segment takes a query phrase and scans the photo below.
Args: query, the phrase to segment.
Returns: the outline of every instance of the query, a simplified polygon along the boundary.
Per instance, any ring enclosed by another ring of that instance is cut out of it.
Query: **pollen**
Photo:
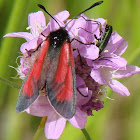
[[[34,23],[36,27],[38,27],[39,32],[42,28],[41,25],[40,26],[36,20],[35,19]]]
[[[29,26],[25,29],[28,30],[29,30],[33,27],[31,26]]]
[[[108,50],[104,50],[104,53],[110,52]]]
[[[79,35],[78,34],[79,30],[76,30],[75,33],[75,37],[77,37],[78,39]]]
[[[95,45],[99,44],[98,43],[98,40],[95,39]]]

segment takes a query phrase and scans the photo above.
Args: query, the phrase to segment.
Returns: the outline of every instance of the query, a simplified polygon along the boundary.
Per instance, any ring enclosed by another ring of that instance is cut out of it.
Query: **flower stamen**
[[[29,26],[25,29],[28,30],[29,30],[33,27],[31,26]]]

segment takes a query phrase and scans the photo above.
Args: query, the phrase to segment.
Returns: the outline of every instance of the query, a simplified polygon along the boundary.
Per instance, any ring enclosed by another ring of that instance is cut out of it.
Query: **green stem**
[[[43,117],[37,130],[33,138],[33,140],[39,140],[39,137],[42,132],[44,129],[44,128],[46,121],[47,117]]]
[[[86,139],[87,140],[92,140],[87,131],[85,130],[87,129],[81,129]]]
[[[19,86],[8,80],[0,77],[0,81],[1,81],[12,87],[19,89],[20,89],[20,86]]]

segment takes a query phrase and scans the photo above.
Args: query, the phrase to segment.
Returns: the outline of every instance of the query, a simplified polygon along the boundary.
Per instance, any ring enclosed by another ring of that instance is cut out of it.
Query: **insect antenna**
[[[43,5],[39,4],[38,5],[43,11],[44,9],[44,13],[45,11],[52,19],[56,21],[56,22],[59,26],[60,27],[61,27],[57,20],[47,11]]]
[[[65,27],[74,19],[81,15],[83,13],[84,13],[89,10],[96,6],[101,4],[102,2],[103,4],[103,1],[99,1],[93,4],[88,8],[81,12],[77,15],[72,18],[66,25]]]
[[[96,6],[101,4],[102,2],[103,4],[103,1],[99,1],[93,4],[88,8],[81,12],[77,15],[72,18],[65,26],[66,27],[71,21],[79,16],[83,13],[84,13],[89,10]],[[61,27],[57,20],[47,11],[43,5],[39,4],[37,5],[48,14],[52,19],[56,21],[56,22],[59,26],[60,27]]]

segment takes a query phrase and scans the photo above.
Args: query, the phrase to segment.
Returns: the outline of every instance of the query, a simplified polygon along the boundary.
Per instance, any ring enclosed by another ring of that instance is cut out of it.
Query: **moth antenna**
[[[60,27],[61,27],[57,20],[47,11],[43,5],[39,4],[38,5],[43,11],[44,9],[44,13],[45,11],[55,22],[56,20],[56,22],[59,26]]]
[[[99,1],[93,4],[88,8],[81,12],[77,15],[72,18],[66,25],[65,27],[75,18],[76,18],[82,14],[83,13],[84,13],[89,10],[96,6],[101,4],[102,2],[103,4],[103,1]]]

